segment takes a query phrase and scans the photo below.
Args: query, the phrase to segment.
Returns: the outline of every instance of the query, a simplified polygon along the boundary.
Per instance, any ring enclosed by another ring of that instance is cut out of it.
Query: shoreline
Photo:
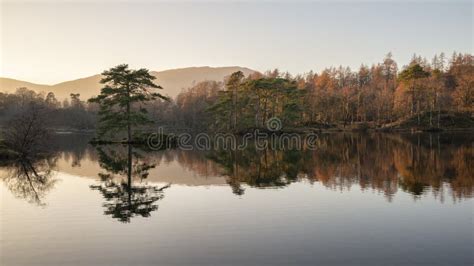
[[[204,133],[214,134],[221,133],[227,134],[228,133],[238,135],[243,135],[247,133],[251,133],[256,130],[265,133],[274,133],[278,134],[289,133],[305,134],[310,133],[335,133],[342,132],[346,133],[350,132],[357,133],[369,132],[388,133],[398,133],[396,132],[405,133],[422,133],[433,133],[456,132],[474,132],[474,127],[466,128],[414,128],[416,127],[408,128],[369,128],[365,129],[345,128],[332,127],[328,128],[297,127],[275,131],[271,131],[264,128],[253,128],[248,130],[244,130],[236,132],[228,131],[219,132],[205,131]],[[93,135],[97,132],[94,130],[54,130],[50,131],[55,134],[61,135],[74,134],[89,135]],[[104,141],[102,142],[119,143],[125,143],[122,141]],[[154,133],[154,131],[150,131],[150,133]],[[178,133],[170,133],[173,134],[180,134]]]

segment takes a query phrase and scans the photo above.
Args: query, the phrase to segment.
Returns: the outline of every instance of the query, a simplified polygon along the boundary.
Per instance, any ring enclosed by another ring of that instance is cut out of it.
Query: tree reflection
[[[265,149],[266,150],[258,150],[251,144],[247,149],[243,150],[229,151],[216,151],[209,154],[208,158],[221,165],[223,170],[223,174],[227,176],[227,183],[231,186],[234,193],[238,195],[244,195],[244,190],[240,184],[244,183],[253,187],[264,188],[272,188],[284,187],[293,182],[299,179],[299,169],[305,166],[303,158],[305,151],[291,150],[286,151]]]
[[[282,187],[303,179],[313,182],[320,182],[326,187],[339,190],[349,189],[353,184],[358,184],[362,190],[372,189],[383,192],[390,202],[399,189],[410,193],[416,198],[431,192],[443,202],[447,188],[453,199],[472,197],[474,193],[474,180],[473,174],[474,149],[472,145],[472,136],[462,136],[462,141],[457,141],[460,135],[452,136],[445,134],[410,134],[404,135],[372,134],[368,135],[360,134],[332,134],[320,136],[317,150],[256,150],[252,144],[246,150],[230,151],[212,151],[207,155],[209,159],[221,166],[220,174],[225,175],[229,184],[235,194],[242,195],[245,191],[242,184],[259,188]]]
[[[6,170],[2,175],[2,179],[6,186],[12,193],[16,197],[26,200],[27,202],[39,205],[45,205],[43,201],[42,201],[48,192],[53,188],[57,181],[54,177],[52,170],[55,164],[56,157],[40,158],[33,159],[30,155],[30,158],[22,158],[8,163]]]
[[[148,162],[138,149],[129,145],[124,146],[110,145],[103,147],[98,147],[97,151],[101,168],[107,173],[98,173],[102,184],[90,186],[92,189],[100,191],[105,200],[104,206],[105,208],[104,214],[112,216],[122,222],[130,222],[131,218],[135,216],[149,217],[152,211],[158,210],[158,206],[156,202],[164,197],[163,191],[171,185],[159,187],[146,184],[143,180],[147,178],[150,169],[156,166]],[[138,183],[133,183],[134,179],[141,181]]]

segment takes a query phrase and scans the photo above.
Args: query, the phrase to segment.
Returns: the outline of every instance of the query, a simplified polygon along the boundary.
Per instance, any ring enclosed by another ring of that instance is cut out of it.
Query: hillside
[[[223,81],[225,77],[236,71],[242,71],[246,76],[256,71],[247,68],[239,67],[192,67],[160,71],[152,71],[151,73],[158,79],[154,82],[164,87],[163,94],[175,98],[183,88],[187,88],[199,82],[207,80]],[[98,74],[92,76],[70,81],[67,81],[53,85],[38,84],[7,78],[0,78],[0,92],[13,92],[20,87],[26,87],[37,92],[53,92],[58,99],[62,100],[69,97],[70,93],[81,93],[81,99],[87,99],[98,94],[102,86],[99,82],[102,76]]]

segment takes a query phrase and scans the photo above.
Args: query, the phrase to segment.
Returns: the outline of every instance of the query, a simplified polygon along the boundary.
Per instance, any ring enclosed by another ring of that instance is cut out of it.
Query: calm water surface
[[[0,265],[326,265],[472,265],[474,261],[473,197],[474,193],[474,140],[469,134],[360,135],[354,134],[321,135],[317,150],[290,151],[258,150],[204,152],[173,150],[148,152],[137,147],[113,146],[94,147],[87,145],[88,135],[57,135],[51,144],[56,153],[43,160],[0,166],[1,187],[0,232]]]

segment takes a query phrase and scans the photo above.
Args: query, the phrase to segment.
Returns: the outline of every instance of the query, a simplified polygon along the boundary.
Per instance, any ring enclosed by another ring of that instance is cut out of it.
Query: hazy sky
[[[243,66],[262,71],[273,68],[294,73],[302,73],[311,70],[319,71],[328,66],[347,65],[356,69],[363,63],[370,64],[379,62],[390,50],[400,65],[406,64],[414,53],[431,58],[433,54],[443,51],[450,55],[453,51],[473,53],[473,2],[409,2],[397,3],[388,1],[384,3],[366,2],[262,2],[258,3],[242,2],[225,3],[217,2],[135,2],[107,3],[94,1],[84,2],[9,2],[1,3],[1,63],[0,76],[50,84],[92,75],[120,63],[128,63],[133,67],[144,67],[155,70],[195,66]]]

